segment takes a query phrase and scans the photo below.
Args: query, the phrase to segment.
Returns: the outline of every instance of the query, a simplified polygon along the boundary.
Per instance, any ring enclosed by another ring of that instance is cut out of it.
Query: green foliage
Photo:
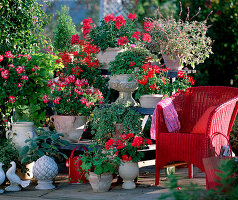
[[[61,152],[60,151],[58,147],[67,145],[71,144],[67,141],[60,138],[63,137],[63,134],[58,133],[50,131],[46,131],[42,129],[38,129],[39,133],[38,137],[32,139],[28,139],[24,142],[29,144],[25,146],[24,146],[19,153],[19,155],[21,158],[21,163],[25,163],[26,164],[36,160],[45,155],[52,157],[59,158],[57,157],[63,156],[67,160],[67,156]]]
[[[238,15],[237,17],[238,9],[238,1],[234,0],[218,0],[214,1],[198,0],[181,0],[185,10],[188,5],[190,8],[191,15],[195,14],[198,7],[201,7],[201,15],[197,16],[198,20],[205,20],[208,14],[213,9],[213,13],[209,17],[209,22],[211,26],[208,30],[208,35],[214,40],[213,49],[213,55],[203,64],[198,65],[198,72],[195,77],[196,81],[198,85],[231,85],[231,80],[233,80],[233,85],[238,88],[238,56],[237,58],[238,50]],[[182,17],[184,19],[186,18],[185,13]]]
[[[112,174],[116,173],[119,165],[120,163],[120,159],[117,157],[115,157],[111,156],[115,153],[116,149],[112,150],[109,151],[96,146],[93,146],[91,151],[87,151],[82,155],[80,155],[80,160],[82,161],[82,165],[81,166],[82,170],[94,172],[95,174],[100,175],[108,172]]]
[[[124,107],[126,106],[122,104],[116,104],[114,103],[110,105],[105,105],[100,107],[96,107],[93,112],[92,125],[92,134],[94,135],[94,139],[97,143],[101,144],[105,144],[106,141],[111,138],[115,131],[115,124],[118,123],[122,123],[124,128],[120,131],[123,132],[127,133],[131,132],[135,134],[139,134],[141,130],[141,125],[142,121],[140,113],[139,113],[132,108],[128,107]]]
[[[232,152],[233,150],[235,154],[238,155],[238,115],[235,120],[234,124],[230,133],[230,144],[231,142]]]
[[[70,40],[72,35],[77,33],[75,25],[73,23],[72,19],[69,14],[69,8],[66,6],[62,7],[60,12],[58,12],[58,23],[56,28],[56,32],[54,34],[54,46],[57,51],[69,51],[71,47],[71,45]]]
[[[26,71],[29,75],[29,81],[25,88],[24,87],[23,97],[21,98],[20,105],[17,109],[24,112],[27,106],[29,110],[28,117],[29,115],[28,120],[30,120],[34,122],[36,126],[41,126],[43,125],[45,121],[46,109],[47,105],[43,103],[42,98],[44,94],[48,94],[51,92],[50,91],[47,86],[47,81],[53,78],[54,77],[54,73],[63,67],[63,65],[57,64],[56,63],[57,58],[58,60],[58,56],[53,55],[49,54],[40,53],[38,54],[33,54],[31,57],[33,58],[26,64],[25,69]],[[40,70],[35,69],[33,72],[32,68],[33,70],[36,65]]]
[[[219,182],[221,186],[218,186],[216,190],[206,190],[201,188],[196,184],[189,183],[191,184],[186,186],[180,186],[179,188],[177,177],[173,174],[169,175],[169,184],[168,186],[170,190],[170,194],[160,195],[162,196],[158,199],[165,199],[169,197],[171,198],[171,197],[176,200],[211,200],[209,199],[218,200],[234,200],[238,198],[238,179],[237,175],[238,169],[238,160],[234,158],[232,159],[222,160],[221,165],[218,169],[221,171],[217,173],[220,178]]]
[[[43,30],[43,25],[45,24],[44,20],[46,16],[42,9],[42,5],[38,3],[34,0],[1,0],[0,5],[0,54],[1,54],[7,51],[11,51],[15,54],[20,53],[27,53],[34,52],[39,50],[39,44],[44,38],[42,34]]]
[[[12,139],[1,139],[0,142],[0,163],[1,161],[4,165],[3,167],[4,171],[5,171],[11,167],[10,161],[15,161],[18,167],[21,166],[19,161],[18,160],[18,152],[11,140]]]
[[[125,51],[119,53],[111,63],[110,61],[110,66],[109,70],[113,76],[113,74],[131,74],[135,73],[135,69],[136,67],[138,68],[142,66],[144,64],[146,57],[148,57],[150,54],[148,50],[144,48],[140,48],[141,47],[137,48],[129,49]]]
[[[205,59],[209,57],[212,52],[211,47],[212,41],[210,37],[206,36],[207,31],[208,27],[206,20],[200,22],[196,21],[189,21],[196,16],[190,16],[189,12],[187,13],[187,17],[185,21],[181,20],[180,17],[177,21],[174,17],[168,18],[170,17],[165,17],[158,11],[158,18],[154,19],[147,19],[146,22],[151,24],[150,30],[148,30],[151,35],[152,39],[152,43],[150,48],[151,48],[153,52],[159,52],[163,54],[168,55],[172,57],[177,54],[182,64],[190,65],[194,68],[195,64],[203,63]],[[198,11],[196,15],[200,12]]]

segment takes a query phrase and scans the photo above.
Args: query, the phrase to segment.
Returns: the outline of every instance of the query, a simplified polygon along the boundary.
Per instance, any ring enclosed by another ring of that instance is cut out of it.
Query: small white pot
[[[125,162],[123,160],[119,167],[119,174],[121,178],[123,178],[124,183],[122,184],[122,188],[125,189],[134,189],[136,188],[136,184],[134,183],[134,179],[138,176],[139,172],[139,170],[138,163],[129,162]]]
[[[156,94],[152,95],[142,95],[139,100],[140,102],[141,107],[144,108],[156,108],[157,103],[161,101],[163,97],[163,95],[159,94]]]
[[[113,174],[108,173],[104,173],[100,175],[98,175],[93,172],[89,172],[89,182],[94,192],[107,192],[109,189],[112,183],[113,178],[112,175]]]
[[[38,185],[34,188],[37,189],[42,190],[46,190],[55,188],[55,186],[51,183],[53,183],[53,179],[57,176],[58,172],[58,167],[55,161],[51,158],[47,156],[43,156],[37,160],[33,168],[33,175],[38,181]]]

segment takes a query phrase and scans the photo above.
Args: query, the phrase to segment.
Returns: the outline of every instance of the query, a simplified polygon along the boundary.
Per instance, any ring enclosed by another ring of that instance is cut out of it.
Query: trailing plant
[[[182,5],[178,21],[173,16],[169,17],[163,17],[158,9],[158,16],[156,19],[150,18],[146,19],[145,23],[147,27],[146,29],[150,34],[152,38],[151,49],[152,51],[157,52],[168,55],[172,58],[178,56],[182,64],[190,65],[194,68],[196,64],[203,63],[205,59],[209,57],[209,54],[212,54],[212,50],[211,48],[212,42],[211,38],[206,35],[208,30],[207,19],[200,22],[196,21],[190,21],[200,13],[200,9],[196,14],[190,18],[189,8],[185,22],[180,18],[182,11]]]
[[[56,158],[64,157],[63,158],[67,159],[67,157],[64,153],[60,152],[59,147],[71,144],[67,141],[60,138],[63,137],[63,134],[54,132],[52,131],[46,131],[43,129],[38,129],[38,136],[32,139],[28,139],[24,142],[29,144],[26,145],[20,150],[19,155],[21,158],[21,163],[27,164],[32,162],[35,161],[41,157],[45,155]]]
[[[72,35],[77,33],[75,25],[73,23],[72,19],[69,14],[69,7],[65,6],[60,8],[62,9],[58,12],[57,11],[58,17],[58,23],[56,28],[56,32],[54,34],[54,41],[53,43],[56,50],[61,52],[62,51],[69,51],[71,47],[70,40]]]
[[[13,109],[15,109],[16,113],[13,120],[17,121],[22,119],[34,121],[37,126],[43,125],[45,118],[46,106],[42,102],[42,98],[44,93],[49,93],[49,91],[45,84],[49,78],[53,78],[54,72],[63,66],[55,63],[55,62],[58,57],[50,54],[36,54],[30,55],[26,54],[22,55],[23,54],[14,55],[10,52],[6,52],[4,55],[0,55],[0,73],[1,71],[0,81],[1,85],[0,92],[1,100],[0,98],[1,109],[1,113],[3,117],[6,122],[10,120],[10,116]]]
[[[104,173],[108,173],[108,172],[112,174],[117,173],[118,167],[120,163],[120,159],[118,157],[112,156],[115,152],[115,150],[111,150],[109,151],[103,148],[101,148],[94,146],[93,145],[92,150],[84,152],[84,154],[82,155],[80,155],[80,161],[82,161],[82,165],[81,166],[82,170],[84,170],[88,172],[93,172],[98,175],[100,175]]]
[[[1,34],[0,43],[0,54],[4,54],[7,51],[11,51],[15,54],[22,53],[20,54],[27,53],[33,53],[38,51],[40,44],[44,40],[43,31],[43,27],[46,23],[46,15],[43,10],[40,1],[30,0],[24,0],[26,1],[18,0],[1,0],[0,5],[0,36]]]
[[[121,134],[119,137],[121,138],[115,141],[113,140],[115,139],[109,139],[105,144],[105,148],[108,150],[113,149],[114,152],[116,149],[115,155],[125,162],[130,162],[130,161],[134,162],[138,162],[143,158],[144,154],[141,150],[148,146],[152,144],[152,141],[149,139],[145,139],[140,136],[132,134],[131,132],[127,134]]]
[[[97,143],[101,144],[105,144],[106,141],[112,137],[112,136],[115,132],[115,124],[120,122],[123,126],[123,130],[122,128],[121,133],[125,133],[126,134],[130,132],[132,132],[136,134],[140,134],[141,128],[142,118],[139,112],[130,107],[126,107],[125,105],[121,104],[116,104],[114,103],[110,105],[105,105],[98,107],[95,108],[93,112],[92,125],[92,133],[94,136],[93,140],[94,139]]]

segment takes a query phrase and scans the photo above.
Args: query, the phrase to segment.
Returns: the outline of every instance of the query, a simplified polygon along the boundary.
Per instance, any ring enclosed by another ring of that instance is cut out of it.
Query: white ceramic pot
[[[37,136],[34,131],[33,127],[34,123],[32,122],[15,122],[11,124],[12,128],[12,129],[6,132],[6,138],[12,138],[12,141],[15,145],[18,150],[18,151],[23,147],[26,145],[25,140],[28,139],[32,139],[36,137],[38,137]]]
[[[89,172],[89,182],[94,192],[107,192],[109,189],[112,183],[113,178],[112,175],[113,174],[107,173],[103,173],[105,174],[98,175],[93,172]]]
[[[87,118],[86,116],[68,116],[58,115],[54,115],[50,117],[50,119],[54,124],[55,128],[58,133],[62,133],[64,134],[64,138],[62,138],[71,142],[78,142],[80,139],[83,133],[86,126]]]
[[[142,95],[139,100],[140,102],[141,107],[144,108],[156,108],[157,103],[162,100],[163,96],[164,95],[159,94],[156,94],[152,95]]]
[[[177,71],[182,70],[182,66],[179,58],[177,55],[173,55],[172,57],[169,55],[163,54],[162,52],[162,56],[164,60],[165,66],[171,69],[171,71]]]
[[[50,157],[46,156],[43,156],[37,160],[33,168],[33,175],[38,181],[38,185],[34,188],[37,189],[42,190],[46,190],[55,188],[55,186],[51,183],[53,183],[53,179],[57,176],[58,172],[58,167],[55,161]]]
[[[119,53],[125,50],[122,49],[117,47],[115,48],[108,48],[104,51],[100,51],[97,55],[98,56],[96,56],[100,63],[102,63],[102,69],[109,69],[109,63],[115,59],[115,58],[118,54]]]
[[[130,162],[125,162],[123,160],[119,167],[119,174],[121,178],[123,178],[124,183],[122,184],[122,188],[125,189],[134,189],[136,188],[136,184],[134,183],[134,179],[138,176],[139,172],[139,170],[138,163]]]
[[[114,75],[110,77],[109,83],[109,87],[118,91],[119,91],[119,96],[116,102],[121,102],[128,105],[132,106],[136,106],[137,104],[137,102],[133,99],[132,94],[138,87],[138,83],[136,79],[135,78],[134,74],[122,74],[118,75]]]

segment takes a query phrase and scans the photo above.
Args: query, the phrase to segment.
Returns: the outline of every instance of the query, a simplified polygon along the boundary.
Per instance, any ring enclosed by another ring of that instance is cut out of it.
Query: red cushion
[[[209,116],[210,116],[210,114],[215,107],[216,106],[212,106],[208,108],[203,114],[197,122],[193,128],[191,132],[191,133],[198,134],[205,134],[206,132],[207,125]]]

